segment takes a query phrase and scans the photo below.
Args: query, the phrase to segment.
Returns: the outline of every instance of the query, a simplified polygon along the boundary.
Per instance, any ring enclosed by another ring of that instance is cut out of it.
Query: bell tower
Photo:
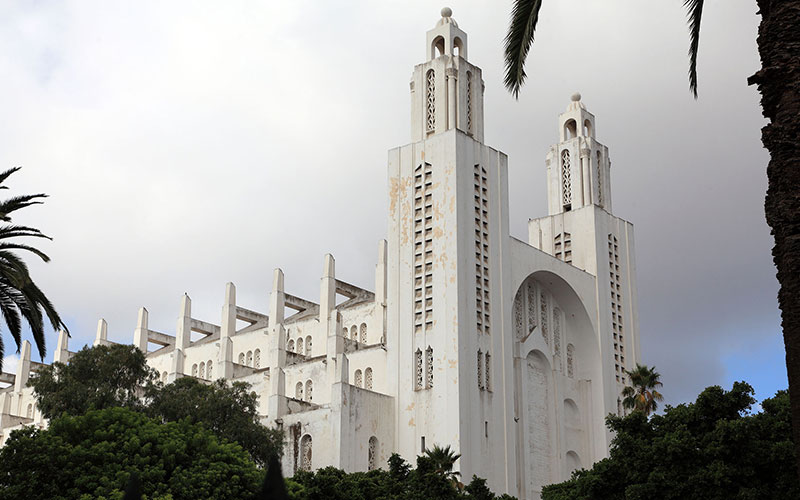
[[[559,142],[551,147],[546,157],[548,193],[548,207],[550,215],[595,205],[611,213],[610,167],[608,148],[597,141],[595,137],[595,116],[586,109],[579,93],[574,93],[566,111],[559,116]]]
[[[388,370],[396,375],[396,450],[408,461],[434,445],[450,446],[462,455],[456,467],[468,478],[474,473],[493,478],[491,485],[505,490],[506,460],[494,460],[490,457],[506,456],[505,444],[509,438],[502,383],[503,335],[503,252],[507,252],[508,216],[506,155],[484,144],[483,83],[481,69],[468,61],[467,34],[459,28],[449,8],[444,8],[435,26],[425,36],[425,61],[415,66],[410,83],[411,111],[411,143],[389,151],[389,194],[387,300],[387,331],[398,333],[387,336]]]

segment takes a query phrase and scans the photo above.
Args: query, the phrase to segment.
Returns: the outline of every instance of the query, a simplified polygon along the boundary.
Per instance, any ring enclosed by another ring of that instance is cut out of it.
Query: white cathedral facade
[[[466,479],[477,473],[496,493],[506,492],[522,499],[538,498],[542,486],[567,479],[572,471],[606,457],[611,436],[603,424],[606,414],[619,412],[625,372],[640,361],[633,226],[612,214],[609,149],[596,140],[595,119],[576,94],[558,121],[558,141],[546,155],[549,215],[529,221],[528,242],[510,236],[507,156],[484,144],[483,80],[480,68],[469,62],[467,37],[445,8],[442,17],[427,35],[426,61],[415,67],[411,82],[411,143],[388,152],[389,204],[387,240],[379,242],[374,291],[364,290],[337,277],[333,256],[324,257],[319,297],[300,298],[284,288],[283,271],[276,269],[268,306],[261,313],[237,305],[235,287],[228,283],[219,325],[192,318],[190,297],[184,295],[175,333],[150,330],[147,310],[141,308],[133,340],[166,383],[185,376],[206,380],[221,378],[250,382],[259,396],[263,423],[285,429],[284,474],[333,465],[351,472],[383,467],[393,451],[410,461],[431,445],[449,445],[462,455],[456,467]],[[26,382],[40,365],[30,360],[30,343],[24,343],[16,374],[2,373],[0,381],[10,385],[0,391],[2,441],[20,425],[45,425]],[[68,362],[67,336],[61,333],[54,360]],[[101,319],[95,344],[108,343],[106,323]]]

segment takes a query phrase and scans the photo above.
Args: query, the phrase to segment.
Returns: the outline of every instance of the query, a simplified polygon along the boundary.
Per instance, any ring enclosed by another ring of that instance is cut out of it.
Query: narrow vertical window
[[[359,369],[355,371],[354,380],[355,378],[355,386],[361,388],[363,387],[363,376],[362,371]]]
[[[423,388],[423,368],[422,351],[418,348],[415,354],[415,390],[419,390]]]
[[[562,205],[567,212],[571,209],[571,167],[570,154],[568,150],[563,150],[561,156],[562,190]]]
[[[351,328],[351,340],[358,342],[358,329],[357,325],[353,325]]]
[[[364,378],[365,376],[365,388],[369,390],[373,390],[373,371],[371,367],[367,367],[365,371]]]
[[[297,354],[302,355],[304,354],[304,342],[302,337],[299,337],[296,342],[297,350]],[[252,358],[251,352],[248,352],[247,362],[248,366],[251,366],[251,362]]]
[[[467,132],[471,134],[472,132],[473,117],[472,106],[472,73],[467,71],[466,94],[466,124]]]
[[[301,469],[307,471],[311,471],[312,465],[312,439],[310,435],[304,435],[300,442]]]
[[[484,390],[483,377],[483,354],[480,348],[477,352],[477,366],[478,386],[479,390]]]
[[[377,468],[378,441],[376,437],[372,435],[368,442],[368,470],[373,470]]]
[[[545,343],[549,345],[548,318],[548,313],[547,296],[543,289],[540,295],[541,315],[541,333]]]
[[[206,368],[206,373],[207,379],[212,380],[213,378],[212,362],[210,359],[207,363]]]
[[[557,306],[553,311],[553,330],[554,348],[554,352],[557,356],[561,354],[561,314],[560,310]]]
[[[310,335],[306,337],[305,347],[306,349],[306,355],[310,357],[312,354],[312,338]]]
[[[433,379],[434,375],[433,366],[433,350],[429,345],[426,351],[426,388],[433,388]]]
[[[295,399],[300,400],[304,399],[303,398],[303,383],[301,382],[297,382],[296,387],[295,395]]]
[[[306,401],[311,402],[313,398],[313,385],[311,380],[306,381],[305,389],[305,393]]]
[[[435,73],[432,69],[427,72],[426,79],[426,132],[430,133],[435,131]]]
[[[367,327],[366,323],[362,323],[360,326],[360,342],[366,344],[367,342]]]
[[[596,169],[597,182],[598,200],[598,205],[603,206],[603,193],[602,170],[602,156],[600,151],[597,151],[596,156],[597,160]]]
[[[33,417],[33,406],[32,404],[28,404],[27,409],[26,417],[30,419],[31,418]]]
[[[260,355],[261,357],[260,349],[256,349],[254,352],[254,367],[256,368],[260,368]]]
[[[574,356],[574,347],[571,343],[567,345],[567,373],[569,378],[574,378],[575,365]]]
[[[193,377],[197,377],[198,373],[198,366],[197,364],[193,364],[191,370],[191,374]]]
[[[200,379],[206,378],[205,377],[205,363],[203,362],[201,362],[199,366],[199,373],[198,375]]]
[[[487,352],[485,355],[485,362],[484,366],[485,372],[484,378],[485,388],[487,391],[491,391],[491,355]]]

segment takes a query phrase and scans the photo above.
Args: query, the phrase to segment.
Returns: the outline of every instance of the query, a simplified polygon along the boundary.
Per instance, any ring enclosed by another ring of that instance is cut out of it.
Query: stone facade
[[[584,467],[606,456],[611,436],[604,427],[604,416],[621,411],[619,397],[628,370],[640,359],[632,224],[612,215],[609,150],[595,139],[595,119],[576,94],[559,120],[559,141],[546,156],[549,216],[530,220],[528,243],[509,235],[507,156],[483,143],[483,83],[481,70],[467,61],[467,37],[447,10],[427,36],[426,61],[414,68],[411,84],[411,144],[389,151],[388,239],[379,243],[373,292],[336,278],[334,257],[325,255],[318,300],[297,297],[285,291],[283,271],[276,269],[267,313],[237,306],[235,285],[227,284],[219,326],[192,318],[190,297],[184,295],[174,335],[149,329],[147,310],[141,308],[133,340],[166,383],[185,376],[206,380],[224,378],[250,382],[259,395],[264,424],[282,426],[287,436],[283,466],[286,476],[301,468],[339,467],[351,472],[383,467],[392,451],[410,460],[432,444],[450,445],[462,455],[456,467],[466,479],[475,474],[487,478],[491,489],[525,498],[538,498],[542,485],[566,479],[574,468]],[[22,424],[46,426],[25,383],[39,365],[30,360],[30,346],[26,341],[16,374],[2,374],[1,381],[12,385],[0,391],[2,440]],[[61,333],[54,360],[68,362],[67,336]],[[106,323],[101,320],[95,343],[108,343]]]

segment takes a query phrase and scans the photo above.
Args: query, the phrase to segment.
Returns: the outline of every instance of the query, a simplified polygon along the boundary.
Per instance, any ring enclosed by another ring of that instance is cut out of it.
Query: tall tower
[[[607,147],[597,141],[595,118],[581,101],[581,94],[575,93],[566,110],[558,118],[559,142],[551,147],[546,157],[549,216],[531,220],[529,224],[529,244],[538,248],[597,277],[596,281],[598,302],[597,321],[600,337],[600,348],[604,366],[613,366],[613,370],[605,370],[606,399],[614,404],[620,414],[619,393],[626,383],[625,370],[633,369],[640,358],[634,249],[633,225],[612,214],[611,183],[610,179],[611,165]]]
[[[395,449],[407,459],[412,459],[426,447],[450,445],[463,455],[457,468],[466,476],[493,468],[490,448],[504,445],[502,405],[492,405],[495,396],[491,377],[492,355],[501,352],[501,241],[508,228],[507,193],[507,156],[483,144],[483,83],[480,69],[468,61],[467,37],[445,7],[435,27],[427,32],[425,61],[414,68],[411,83],[411,129],[412,143],[389,151],[390,202],[388,232],[388,331],[397,333],[387,336],[388,372],[397,374]]]

